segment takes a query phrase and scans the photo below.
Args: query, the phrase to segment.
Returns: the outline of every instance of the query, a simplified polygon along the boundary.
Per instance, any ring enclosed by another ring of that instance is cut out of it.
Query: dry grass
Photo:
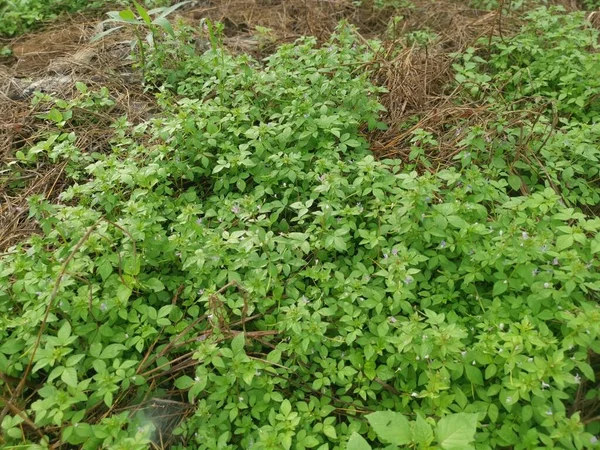
[[[41,32],[27,35],[12,41],[9,45],[13,50],[14,59],[0,66],[0,253],[38,230],[35,221],[29,218],[28,197],[40,195],[53,200],[67,186],[64,174],[65,163],[54,164],[47,160],[25,165],[16,158],[17,151],[27,149],[53,132],[59,131],[54,125],[38,117],[48,106],[43,104],[32,106],[28,90],[32,90],[31,86],[63,99],[71,99],[77,94],[75,83],[81,80],[92,90],[107,86],[116,105],[101,113],[92,113],[84,111],[72,111],[78,123],[68,124],[61,132],[74,132],[77,137],[77,147],[84,151],[102,151],[107,148],[112,132],[111,125],[116,118],[126,114],[133,123],[138,122],[148,117],[154,106],[153,96],[144,93],[140,78],[131,68],[129,43],[131,39],[126,33],[116,33],[107,39],[91,44],[89,39],[98,32],[98,20],[82,20],[82,16],[74,16]]]

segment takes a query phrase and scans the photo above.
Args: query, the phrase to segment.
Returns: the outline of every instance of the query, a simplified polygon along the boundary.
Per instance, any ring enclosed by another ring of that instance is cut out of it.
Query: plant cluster
[[[466,150],[458,156],[469,163],[473,161],[486,167],[491,177],[504,177],[515,192],[552,188],[566,204],[588,208],[595,206],[600,200],[600,187],[598,173],[600,130],[600,79],[596,76],[600,69],[600,54],[598,50],[598,32],[586,23],[581,13],[564,14],[564,10],[540,8],[529,13],[526,18],[527,23],[520,32],[509,40],[494,38],[488,50],[469,49],[460,56],[460,63],[455,64],[456,80],[470,95],[488,102],[497,117],[485,128],[480,126],[468,128],[461,144]],[[489,47],[487,41],[481,41],[482,47]]]
[[[10,37],[22,34],[38,27],[42,23],[56,19],[62,13],[73,13],[86,10],[106,7],[107,4],[128,4],[128,0],[95,0],[91,1],[83,0],[10,0],[0,5],[0,37]],[[149,7],[161,6],[169,2],[164,0],[146,0],[144,3]]]
[[[434,172],[419,173],[397,160],[378,161],[369,153],[364,131],[380,128],[378,95],[383,91],[369,81],[371,62],[380,43],[361,44],[350,27],[342,25],[329,42],[319,45],[310,37],[284,46],[264,61],[228,54],[219,44],[217,27],[207,23],[211,47],[200,55],[179,41],[187,57],[172,59],[173,66],[159,70],[167,51],[158,46],[145,54],[146,76],[155,84],[165,83],[157,95],[163,114],[136,126],[118,119],[109,153],[85,154],[66,136],[67,145],[43,145],[22,155],[23,162],[46,157],[70,159],[72,184],[55,204],[34,196],[30,207],[44,231],[0,258],[0,360],[3,445],[45,448],[62,444],[89,449],[140,449],[167,443],[174,449],[366,449],[375,448],[467,449],[594,448],[598,428],[595,354],[600,353],[600,322],[598,261],[600,220],[566,204],[554,189],[543,186],[528,195],[517,195],[515,178],[498,176],[471,154],[487,142],[483,132],[471,129],[458,165]],[[45,117],[58,124],[78,119],[70,106],[56,102]],[[436,139],[422,130],[413,139],[413,158],[427,158],[424,149]],[[555,142],[556,163],[573,156]],[[589,147],[597,130],[587,122]],[[103,95],[98,95],[89,107],[101,107]],[[80,85],[83,102],[93,95]]]

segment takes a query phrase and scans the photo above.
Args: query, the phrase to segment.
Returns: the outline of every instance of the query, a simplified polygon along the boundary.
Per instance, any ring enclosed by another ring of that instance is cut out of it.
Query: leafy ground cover
[[[380,2],[375,7],[397,12],[381,39],[367,39],[344,21],[326,41],[310,37],[281,45],[261,58],[230,51],[224,44],[224,26],[206,19],[200,27],[153,28],[137,64],[156,100],[154,117],[133,122],[127,115],[113,118],[108,146],[92,151],[80,144],[81,125],[104,119],[116,105],[109,89],[94,89],[79,81],[71,99],[38,93],[33,102],[46,127],[34,144],[12,149],[13,169],[60,163],[67,181],[57,199],[29,196],[29,211],[40,231],[7,250],[0,259],[0,361],[3,444],[6,448],[227,449],[514,448],[595,448],[600,430],[597,384],[600,347],[598,200],[598,34],[581,13],[527,3],[514,16],[500,7],[495,13],[510,24],[479,40],[463,38],[440,62],[451,77],[417,92],[398,110],[398,75],[385,70],[441,51],[444,38],[433,26],[427,30],[396,27],[428,15],[425,5]],[[144,32],[144,10],[141,6],[119,16]],[[418,106],[435,104],[438,123]]]

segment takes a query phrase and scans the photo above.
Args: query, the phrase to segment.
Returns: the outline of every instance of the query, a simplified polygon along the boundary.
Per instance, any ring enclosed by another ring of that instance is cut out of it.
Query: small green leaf
[[[53,108],[46,114],[46,118],[51,121],[56,123],[60,123],[63,119],[63,117],[62,113],[58,110],[54,108]]]
[[[177,379],[174,384],[179,389],[184,389],[182,390],[188,389],[194,384],[194,380],[191,377],[187,376],[182,376],[178,378]]]
[[[557,251],[561,251],[570,247],[573,245],[574,241],[573,235],[569,234],[565,235],[562,235],[557,238],[556,243],[556,249]]]
[[[78,383],[77,376],[77,372],[75,368],[71,367],[64,369],[61,375],[61,380],[66,384],[71,387],[77,387]]]
[[[242,352],[245,346],[245,338],[244,333],[238,333],[232,340],[231,344],[231,348],[233,352],[237,354],[238,353]]]
[[[520,177],[516,175],[509,175],[508,178],[508,183],[513,190],[518,191],[521,189],[522,181]]]
[[[328,437],[332,439],[337,439],[337,433],[335,427],[331,425],[324,425],[323,429],[323,433]]]
[[[292,408],[291,407],[291,403],[288,401],[290,400],[285,399],[282,403],[280,409],[282,415],[287,417],[290,413]]]
[[[164,290],[165,288],[164,284],[157,278],[151,278],[148,280],[144,282],[145,286],[149,288],[154,292],[160,292]]]
[[[125,346],[121,344],[110,344],[104,348],[101,353],[99,357],[101,359],[113,359],[117,357],[120,353],[121,351],[125,349]]]
[[[57,334],[58,339],[62,342],[64,342],[68,340],[71,335],[71,327],[70,322],[66,321],[63,325],[59,330]]]

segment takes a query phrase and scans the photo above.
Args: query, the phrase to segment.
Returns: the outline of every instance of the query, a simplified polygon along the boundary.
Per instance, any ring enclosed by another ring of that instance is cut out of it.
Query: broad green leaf
[[[365,439],[355,432],[351,436],[349,440],[347,445],[346,450],[372,450],[371,446],[368,443]]]
[[[461,413],[444,416],[437,424],[435,432],[438,445],[447,450],[461,450],[470,448],[470,444],[474,441],[478,422],[477,419],[477,414]]]
[[[423,418],[421,414],[417,413],[415,421],[411,423],[413,435],[413,441],[421,445],[425,446],[431,443],[433,439],[434,435],[433,430],[430,424]]]
[[[398,445],[404,445],[409,444],[412,440],[412,433],[409,421],[400,413],[389,411],[382,411],[369,414],[366,417],[369,423],[381,440],[387,443]]]

